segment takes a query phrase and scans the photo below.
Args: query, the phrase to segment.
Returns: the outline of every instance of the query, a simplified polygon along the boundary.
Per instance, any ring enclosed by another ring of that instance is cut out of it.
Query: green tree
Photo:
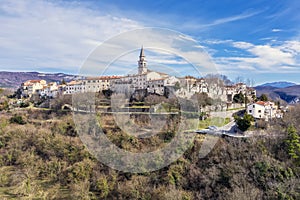
[[[235,116],[235,120],[237,125],[240,130],[245,131],[251,126],[251,122],[254,121],[254,120],[253,116],[246,114],[245,114],[243,118],[237,116],[236,118]]]
[[[287,130],[288,135],[286,140],[285,141],[287,148],[288,155],[293,159],[299,160],[300,156],[300,138],[295,127],[292,125],[290,125]]]
[[[201,107],[205,107],[209,105],[212,105],[213,103],[213,99],[209,97],[207,93],[197,93],[195,94],[194,94],[192,98],[197,100],[199,106]]]
[[[233,100],[235,103],[244,103],[245,101],[245,97],[243,93],[241,92],[239,93],[234,95]]]
[[[66,84],[66,81],[63,79],[62,78],[61,84],[64,85]]]
[[[279,109],[281,104],[280,101],[276,101],[275,103],[278,107]]]
[[[180,89],[180,83],[178,82],[176,82],[174,86],[175,91]]]
[[[266,94],[262,94],[259,98],[259,100],[264,101],[268,101],[268,98]]]

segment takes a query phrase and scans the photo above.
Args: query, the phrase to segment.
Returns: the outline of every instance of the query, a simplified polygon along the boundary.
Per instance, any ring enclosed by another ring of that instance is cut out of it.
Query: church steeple
[[[147,73],[147,63],[146,63],[144,51],[143,46],[142,47],[140,53],[138,64],[138,73],[141,74]]]
[[[143,58],[145,58],[143,46],[141,48],[140,55],[140,59]]]

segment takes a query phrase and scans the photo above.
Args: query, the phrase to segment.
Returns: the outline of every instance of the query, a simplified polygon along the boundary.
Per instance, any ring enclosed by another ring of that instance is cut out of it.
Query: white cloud
[[[226,57],[217,57],[213,59],[217,64],[218,68],[223,70],[226,69],[232,71],[243,73],[268,73],[272,72],[277,73],[291,73],[300,71],[299,57],[300,51],[300,41],[285,41],[278,45],[265,44],[263,45],[256,45],[251,43],[245,42],[232,42],[231,46],[244,51],[248,54],[245,56],[240,56],[234,57],[230,56]]]
[[[279,48],[283,51],[288,52],[295,56],[299,55],[300,53],[300,41],[287,41]]]
[[[208,24],[208,26],[212,26],[226,23],[240,20],[248,18],[258,14],[262,12],[263,11],[256,11],[254,12],[246,12],[236,15],[232,16],[219,19],[218,19],[214,21],[210,24]]]
[[[296,65],[295,60],[292,54],[287,52],[282,51],[281,49],[277,47],[273,47],[268,45],[257,45],[247,50],[255,56],[257,57],[252,59],[261,66],[270,67],[278,65],[286,64],[287,65]]]
[[[110,63],[112,62],[125,52],[139,49],[143,45],[147,48],[159,48],[162,50],[167,50],[171,53],[188,60],[192,63],[207,69],[213,68],[213,64],[210,57],[192,37],[176,32],[170,34],[169,30],[153,31],[155,29],[150,29],[143,31],[141,23],[125,17],[118,17],[105,13],[105,10],[92,10],[83,4],[75,3],[66,3],[50,1],[36,1],[32,0],[24,1],[13,1],[5,0],[0,6],[0,21],[1,25],[0,34],[0,66],[1,70],[18,70],[61,71],[74,73],[78,72],[80,66],[84,64],[95,68],[93,72],[98,73]],[[176,60],[172,60],[163,57],[152,60],[163,64],[175,64],[182,65],[184,61]],[[136,66],[138,55],[123,59],[120,63]],[[127,70],[119,66],[114,69],[123,72]],[[139,28],[135,31],[125,32]],[[103,46],[98,50],[98,45]],[[84,60],[89,57],[88,61]],[[109,42],[105,42],[108,38]],[[148,59],[152,59],[150,55]]]
[[[272,32],[282,32],[284,30],[280,29],[272,29]]]
[[[186,29],[190,30],[194,30],[196,29],[199,31],[203,31],[209,28],[224,24],[242,20],[249,18],[250,18],[263,12],[265,10],[258,10],[256,11],[248,11],[242,12],[238,14],[226,17],[220,18],[213,20],[209,20],[195,21],[194,20],[186,22],[180,25],[181,30],[186,30]],[[178,23],[176,22],[175,22],[173,23]]]
[[[105,42],[94,50],[85,64],[82,73],[99,73],[101,74],[105,67],[113,63],[114,67],[109,69],[109,74],[117,73],[118,68],[123,67],[122,72],[126,69],[128,72],[132,67],[136,68],[139,51],[142,45],[148,52],[152,50],[152,53],[146,55],[149,62],[149,68],[154,67],[150,64],[158,65],[156,64],[165,65],[172,65],[172,67],[182,68],[188,71],[188,66],[192,71],[194,68],[194,73],[197,73],[197,70],[203,72],[207,71],[212,72],[216,72],[215,68],[210,55],[200,48],[196,41],[192,39],[188,36],[184,36],[180,33],[166,29],[150,28],[145,28],[141,29],[138,29],[121,34]],[[192,63],[195,67],[194,67],[188,63]]]
[[[105,40],[119,33],[136,28],[141,27],[139,22],[126,18],[117,17],[106,14],[104,11],[96,12],[81,4],[77,5],[76,3],[62,4],[61,2],[39,1],[30,0],[26,1],[15,1],[3,0],[0,6],[0,22],[1,26],[0,33],[0,51],[1,55],[0,62],[0,69],[7,69],[23,70],[37,68],[50,71],[57,68],[64,67],[61,71],[67,71],[76,72],[84,60],[95,47]]]
[[[232,46],[238,48],[243,49],[248,49],[254,46],[253,44],[246,42],[233,42],[232,44],[234,45]]]
[[[225,44],[230,44],[234,41],[230,40],[224,40],[214,39],[210,39],[208,40],[204,40],[203,43],[210,45]]]

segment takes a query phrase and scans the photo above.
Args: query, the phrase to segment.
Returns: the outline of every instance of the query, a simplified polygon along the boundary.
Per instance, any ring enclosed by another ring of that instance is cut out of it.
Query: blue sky
[[[210,0],[180,1],[140,1],[134,0],[128,1],[116,0],[75,1],[29,0],[25,1],[13,0],[0,0],[0,70],[19,71],[32,71],[77,73],[87,57],[103,42],[121,33],[143,27],[157,27],[166,28],[177,31],[189,36],[198,43],[208,53],[218,72],[226,75],[234,80],[238,76],[253,79],[256,84],[273,81],[284,80],[300,83],[300,13],[300,3],[296,0],[281,1],[257,0],[246,1],[236,0],[230,0],[214,1]]]

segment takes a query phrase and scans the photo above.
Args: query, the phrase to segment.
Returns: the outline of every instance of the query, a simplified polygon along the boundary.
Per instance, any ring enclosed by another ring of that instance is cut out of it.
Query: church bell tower
[[[138,64],[138,74],[143,74],[147,73],[147,64],[145,59],[144,50],[142,46],[140,53]]]

